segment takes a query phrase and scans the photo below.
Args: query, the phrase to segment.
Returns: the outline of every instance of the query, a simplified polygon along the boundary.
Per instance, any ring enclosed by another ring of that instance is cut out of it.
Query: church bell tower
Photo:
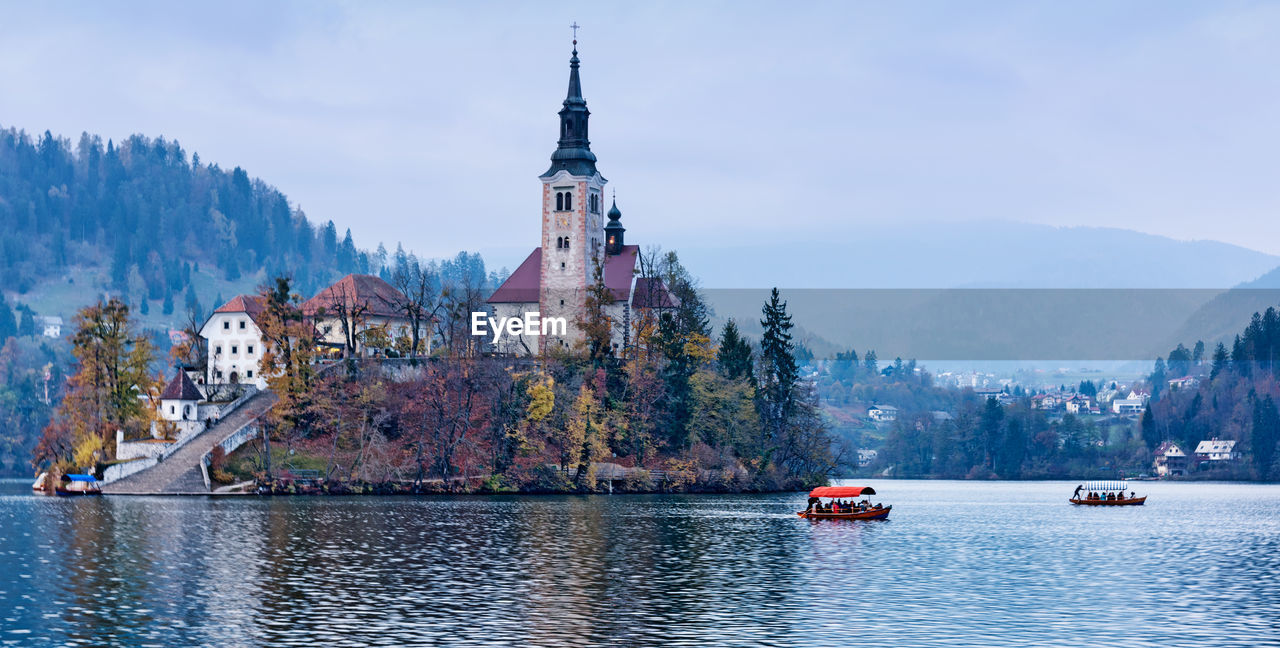
[[[542,205],[541,274],[539,290],[539,309],[542,317],[564,317],[569,323],[568,338],[550,337],[541,340],[542,346],[571,345],[578,335],[578,323],[585,308],[586,289],[593,281],[594,265],[605,261],[604,229],[602,203],[603,189],[607,181],[596,168],[596,156],[591,151],[588,136],[589,111],[582,93],[576,35],[569,65],[570,69],[567,95],[559,112],[559,144],[551,156],[551,166],[540,177],[542,184]]]

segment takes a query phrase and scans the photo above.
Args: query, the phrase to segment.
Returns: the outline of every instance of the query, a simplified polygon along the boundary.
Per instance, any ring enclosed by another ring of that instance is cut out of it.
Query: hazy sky
[[[431,5],[420,3],[116,3],[7,4],[0,14],[0,125],[76,137],[84,130],[117,140],[135,132],[174,138],[208,162],[241,167],[281,189],[314,219],[352,228],[359,246],[397,243],[431,257],[477,248],[497,263],[516,263],[537,243],[539,182],[557,138],[557,112],[565,92],[571,21],[579,22],[583,85],[591,112],[591,144],[618,197],[630,241],[676,248],[855,236],[861,226],[906,221],[1000,219],[1060,225],[1110,225],[1183,238],[1212,238],[1280,254],[1280,78],[1280,4],[1162,2],[931,3],[539,3]]]

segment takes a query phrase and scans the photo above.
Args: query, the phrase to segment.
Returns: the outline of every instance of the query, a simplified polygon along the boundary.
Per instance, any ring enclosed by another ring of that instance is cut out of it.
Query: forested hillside
[[[349,231],[340,238],[332,222],[317,227],[279,191],[238,167],[227,171],[183,150],[177,142],[135,135],[119,143],[83,133],[76,144],[46,132],[37,138],[12,129],[0,130],[0,225],[6,231],[0,251],[0,280],[7,289],[23,295],[45,282],[61,279],[71,267],[107,268],[104,286],[83,286],[87,295],[100,294],[103,288],[124,295],[124,301],[161,300],[166,311],[182,310],[184,303],[199,297],[190,288],[192,271],[201,267],[230,282],[265,270],[266,275],[288,273],[302,291],[309,292],[344,273],[369,270],[369,255],[356,249]]]
[[[26,474],[31,447],[64,389],[64,376],[71,372],[68,341],[73,313],[109,293],[132,305],[162,352],[169,342],[164,329],[177,328],[217,307],[219,296],[230,298],[235,292],[253,291],[264,277],[286,273],[307,295],[345,273],[369,271],[370,255],[356,249],[349,231],[340,238],[332,222],[317,227],[279,191],[238,167],[228,171],[184,151],[177,142],[135,135],[117,144],[85,133],[76,144],[47,132],[38,138],[13,129],[0,131],[0,287],[0,474]],[[37,316],[61,316],[65,322],[60,339],[45,337]]]
[[[1158,359],[1150,377],[1153,399],[1140,424],[1141,436],[1150,448],[1164,441],[1173,441],[1189,452],[1202,440],[1216,438],[1238,442],[1235,449],[1245,459],[1208,474],[1220,478],[1253,478],[1267,480],[1276,477],[1277,445],[1280,441],[1280,412],[1275,401],[1280,400],[1280,370],[1275,366],[1280,354],[1280,311],[1269,306],[1263,313],[1255,312],[1249,324],[1228,344],[1217,344],[1207,360],[1196,364],[1192,354],[1181,344],[1169,354],[1168,360]],[[1200,376],[1199,382],[1192,387],[1180,389],[1165,387],[1167,379],[1190,374]]]

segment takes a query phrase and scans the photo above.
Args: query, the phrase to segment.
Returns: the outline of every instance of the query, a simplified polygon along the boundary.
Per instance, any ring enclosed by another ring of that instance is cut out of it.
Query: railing
[[[252,439],[259,437],[262,433],[262,429],[255,418],[219,442],[215,447],[221,447],[225,454],[229,454]],[[212,460],[212,448],[202,455],[200,462],[201,473],[207,490],[212,490],[209,470]]]

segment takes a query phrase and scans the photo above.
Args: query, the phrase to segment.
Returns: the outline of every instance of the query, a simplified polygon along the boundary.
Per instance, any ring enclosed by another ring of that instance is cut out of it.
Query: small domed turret
[[[624,245],[624,237],[625,229],[620,222],[621,212],[617,206],[615,197],[612,207],[607,213],[609,220],[604,229],[606,238],[606,253],[609,255],[615,255],[620,253]]]

